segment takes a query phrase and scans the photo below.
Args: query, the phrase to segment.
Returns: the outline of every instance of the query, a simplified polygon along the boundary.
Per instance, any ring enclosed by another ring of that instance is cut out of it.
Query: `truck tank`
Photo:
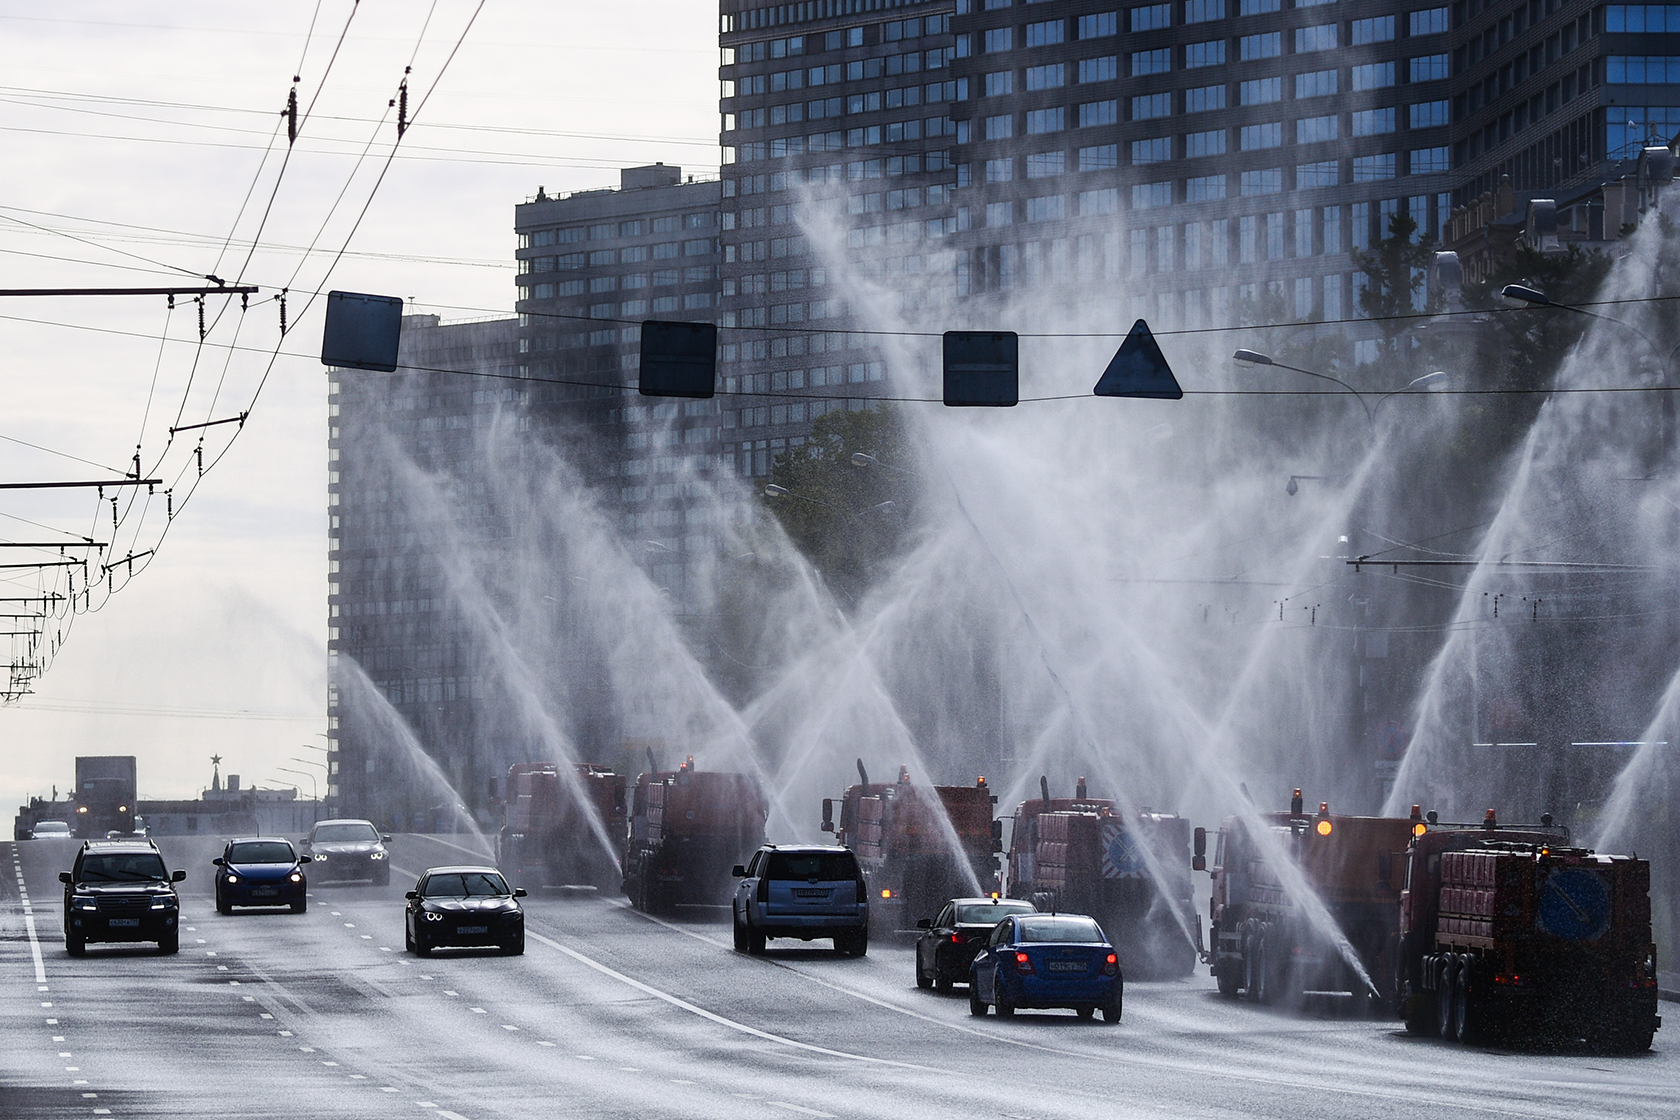
[[[667,912],[678,904],[727,905],[733,888],[731,867],[743,863],[764,842],[768,805],[757,779],[747,774],[696,770],[692,756],[677,771],[640,773],[633,788],[624,854],[622,887],[634,907],[648,913]]]

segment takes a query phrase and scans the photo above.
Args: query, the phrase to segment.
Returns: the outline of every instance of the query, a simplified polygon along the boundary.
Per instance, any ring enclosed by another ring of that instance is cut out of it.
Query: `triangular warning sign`
[[[1176,400],[1181,399],[1183,392],[1145,321],[1138,319],[1093,390],[1094,395]]]

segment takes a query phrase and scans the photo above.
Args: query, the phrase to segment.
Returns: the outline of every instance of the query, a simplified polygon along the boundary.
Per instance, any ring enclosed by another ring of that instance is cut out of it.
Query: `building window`
[[[1171,49],[1162,48],[1155,50],[1131,53],[1131,75],[1138,76],[1169,72]]]
[[[1414,104],[1409,107],[1409,127],[1416,129],[1443,126],[1449,123],[1449,103],[1444,100]]]
[[[1280,0],[1240,0],[1239,9],[1239,15],[1247,16],[1271,13],[1279,11],[1281,6]]]
[[[1081,192],[1079,196],[1079,211],[1082,216],[1106,215],[1116,213],[1118,209],[1118,189],[1113,187]]]
[[[1065,64],[1054,64],[1027,68],[1025,74],[1026,90],[1031,91],[1061,87],[1065,84]]]
[[[1226,43],[1222,39],[1189,44],[1185,45],[1185,68],[1197,68],[1224,64],[1226,55]]]
[[[1118,77],[1117,56],[1110,56],[1079,60],[1078,69],[1078,80],[1082,83],[1113,80]]]
[[[1612,84],[1680,84],[1680,56],[1610,56],[1605,59],[1605,82]]]
[[[1302,189],[1335,186],[1339,185],[1339,161],[1332,160],[1298,165],[1296,171],[1296,189]]]
[[[1666,5],[1629,5],[1613,4],[1606,7],[1604,31],[1612,33],[1633,33],[1654,32],[1680,33],[1680,6]]]
[[[1131,115],[1133,120],[1142,120],[1153,119],[1169,115],[1171,111],[1171,93],[1159,93],[1131,98]]]
[[[1262,104],[1276,102],[1282,100],[1282,81],[1280,77],[1267,78],[1242,82],[1239,88],[1239,100],[1242,105]]]
[[[1340,254],[1342,250],[1341,237],[1340,208],[1335,206],[1321,208],[1322,251],[1328,256]]]
[[[1131,145],[1131,161],[1134,165],[1170,161],[1172,157],[1171,150],[1171,141],[1169,137],[1158,137],[1134,141]]]
[[[1010,138],[1013,134],[1013,115],[1007,114],[985,118],[985,139],[993,140]]]
[[[1216,85],[1185,90],[1185,112],[1190,113],[1222,109],[1226,107],[1226,85]],[[1134,103],[1139,99],[1134,99]]]
[[[1064,173],[1066,164],[1064,151],[1029,154],[1026,158],[1026,172],[1028,180],[1056,176]]]
[[[1396,112],[1393,106],[1374,109],[1355,111],[1352,115],[1352,135],[1356,137],[1382,134],[1396,131]]]
[[[1297,119],[1297,144],[1305,144],[1339,139],[1338,117],[1333,115]]]
[[[1132,189],[1132,208],[1137,210],[1167,207],[1172,204],[1172,185],[1169,181],[1134,185]]]
[[[1118,146],[1113,144],[1079,148],[1079,171],[1111,170],[1118,167]]]
[[[1394,178],[1396,173],[1396,156],[1392,153],[1357,157],[1353,161],[1353,181],[1356,183],[1377,181]]]
[[[985,164],[985,181],[989,183],[1006,182],[1013,180],[1013,158],[1001,158],[987,160]]]
[[[1281,122],[1271,122],[1242,127],[1240,131],[1240,150],[1248,151],[1281,147],[1283,140]]]
[[[986,53],[993,53],[1009,51],[1013,48],[1012,33],[1014,28],[1008,27],[985,30],[983,41],[983,48]]]
[[[1028,111],[1026,115],[1026,130],[1029,135],[1058,131],[1064,129],[1064,108],[1058,107]]]
[[[1029,222],[1059,221],[1064,219],[1064,198],[1059,195],[1030,198],[1026,200],[1026,219]]]
[[[1184,19],[1185,25],[1224,19],[1226,11],[1225,0],[1185,0],[1184,9],[1185,14]]]
[[[1449,30],[1449,11],[1446,6],[1424,10],[1413,11],[1409,15],[1409,35],[1414,36],[1443,33]]]
[[[1007,95],[1013,93],[1013,71],[1001,71],[984,75],[984,88],[986,96],[994,96]]]
[[[1295,96],[1297,100],[1313,97],[1338,94],[1338,70],[1327,70],[1295,74]]]
[[[1270,32],[1241,37],[1239,41],[1239,55],[1242,60],[1249,60],[1276,57],[1281,56],[1281,32]]]
[[[1059,19],[1026,24],[1025,44],[1028,48],[1059,44],[1064,42],[1065,21]]]
[[[1241,194],[1245,196],[1279,193],[1282,191],[1282,168],[1269,168],[1241,172]]]
[[[1449,149],[1444,146],[1413,150],[1409,153],[1409,170],[1411,174],[1416,175],[1446,172],[1450,170]]]
[[[1096,102],[1080,104],[1078,108],[1079,127],[1087,127],[1114,124],[1118,119],[1118,103],[1116,99]],[[1032,130],[1029,113],[1029,132]],[[1060,128],[1059,121],[1053,128]],[[1059,114],[1061,110],[1057,109],[1053,111]]]
[[[1449,57],[1446,53],[1416,57],[1409,60],[1409,81],[1416,82],[1444,79],[1449,76]]]
[[[1186,134],[1185,139],[1185,158],[1192,158],[1200,156],[1221,155],[1227,151],[1227,134],[1224,129]]]
[[[1079,16],[1077,26],[1077,37],[1082,40],[1116,35],[1118,31],[1118,11]],[[1154,12],[1157,8],[1161,11],[1163,20],[1169,6],[1164,4],[1148,8],[1134,9],[1132,15],[1132,31],[1148,29],[1140,28],[1137,23],[1139,12]]]
[[[1396,64],[1392,61],[1352,66],[1352,89],[1356,91],[1375,89],[1393,86],[1396,81]]]
[[[1226,195],[1226,175],[1215,175],[1186,179],[1186,202],[1197,202],[1224,199]]]
[[[989,203],[986,208],[986,223],[988,227],[998,227],[1011,225],[1013,221],[1013,206],[1011,202],[1006,202]]]
[[[1396,36],[1396,18],[1392,15],[1356,20],[1352,24],[1352,45],[1362,45],[1393,40]]]

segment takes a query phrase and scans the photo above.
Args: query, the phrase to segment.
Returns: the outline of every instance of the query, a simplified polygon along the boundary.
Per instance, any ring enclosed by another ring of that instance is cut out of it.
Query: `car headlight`
[[[151,903],[151,909],[158,910],[171,908],[177,904],[176,900],[173,896],[167,895],[161,895],[154,898]]]
[[[443,915],[438,912],[427,911],[423,913],[424,920],[434,922],[443,920]]]
[[[96,899],[91,897],[78,897],[73,900],[73,908],[78,910],[91,911],[96,911],[98,907]]]
[[[303,877],[300,872],[294,871],[289,876],[289,880],[294,883],[303,883]]]
[[[326,854],[315,854],[313,857],[313,862],[318,863],[322,863],[327,861],[328,857]]]
[[[383,851],[377,851],[370,853],[369,858],[373,860],[383,860],[388,858],[388,853]]]
[[[238,876],[229,873],[226,878],[226,882],[231,885],[239,883],[239,880]]]

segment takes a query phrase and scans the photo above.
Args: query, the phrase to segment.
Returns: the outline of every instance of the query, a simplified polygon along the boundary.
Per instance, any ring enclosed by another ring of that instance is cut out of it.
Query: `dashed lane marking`
[[[871,1064],[929,1072],[943,1072],[931,1067],[848,1052],[803,1042],[756,1028],[710,1011],[613,969],[544,935],[528,930],[526,935],[619,982],[696,1016],[738,1032],[802,1051]]]
[[[828,1120],[834,1120],[834,1115],[807,1107],[786,1102],[774,1101],[766,1101],[766,1105],[788,1111],[810,1116],[824,1118]]]

